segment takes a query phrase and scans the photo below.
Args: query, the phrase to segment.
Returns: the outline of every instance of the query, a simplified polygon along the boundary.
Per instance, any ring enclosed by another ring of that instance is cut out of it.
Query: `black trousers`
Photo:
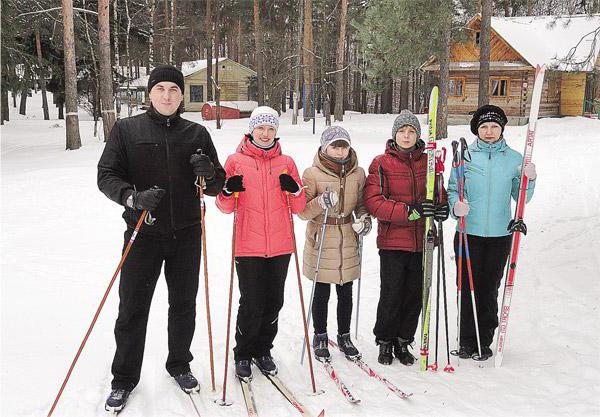
[[[377,341],[391,341],[398,337],[409,343],[413,342],[422,305],[422,253],[396,250],[380,250],[380,297],[377,312],[377,320],[373,331]]]
[[[154,290],[163,265],[168,291],[169,308],[168,313],[168,355],[165,367],[172,377],[190,370],[189,364],[193,358],[190,349],[195,327],[196,296],[198,289],[201,244],[200,243],[200,225],[180,230],[173,235],[161,237],[139,233],[122,267],[119,289],[119,312],[114,331],[116,342],[116,350],[112,365],[112,388],[133,389],[139,381],[144,351],[147,322]],[[128,243],[133,231],[129,229],[125,233],[124,249]]]
[[[498,326],[498,292],[510,250],[512,236],[492,237],[483,237],[472,235],[467,235],[473,278],[474,291],[481,344],[482,348],[492,344],[495,330]],[[460,345],[477,348],[477,344],[469,282],[465,247],[463,241],[462,258],[462,278],[460,332]],[[456,264],[458,269],[459,249],[459,233],[457,232],[454,238],[454,248],[456,256]]]
[[[313,322],[314,330],[316,334],[327,333],[327,328],[328,304],[330,296],[331,283],[316,283],[312,308]],[[353,306],[352,301],[352,282],[348,282],[343,285],[334,284],[337,295],[337,318],[338,334],[350,333],[350,329],[352,310]]]
[[[245,360],[270,354],[278,329],[278,316],[284,301],[284,288],[291,254],[287,254],[270,258],[256,257],[236,257],[235,261],[239,284],[240,296],[236,327],[236,346],[234,350],[234,360]]]

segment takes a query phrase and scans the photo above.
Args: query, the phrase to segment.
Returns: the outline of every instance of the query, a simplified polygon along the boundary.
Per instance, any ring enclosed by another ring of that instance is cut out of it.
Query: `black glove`
[[[133,191],[130,196],[126,200],[126,205],[131,208],[141,210],[145,210],[152,211],[156,209],[166,192],[164,189],[154,187],[147,190],[139,192]]]
[[[209,179],[214,177],[215,173],[214,165],[213,164],[208,156],[204,154],[193,154],[190,158],[190,163],[192,167],[195,176],[206,178],[204,179]]]
[[[446,201],[435,206],[434,219],[437,221],[442,221],[442,222],[448,219],[449,215],[449,205]]]
[[[284,173],[279,176],[280,183],[282,191],[286,191],[293,194],[297,193],[300,189],[300,187],[294,179],[289,175]]]
[[[223,194],[227,196],[231,195],[235,192],[243,192],[246,190],[243,185],[243,175],[235,175],[228,178],[225,183],[223,190]]]
[[[435,206],[431,200],[425,200],[408,207],[408,220],[413,221],[420,219],[422,217],[432,217],[435,213]]]

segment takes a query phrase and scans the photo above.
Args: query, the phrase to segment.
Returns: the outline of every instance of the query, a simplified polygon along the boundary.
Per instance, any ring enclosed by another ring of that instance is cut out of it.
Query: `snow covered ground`
[[[292,261],[286,287],[286,302],[280,317],[280,330],[273,353],[280,367],[280,375],[314,415],[324,407],[328,416],[600,416],[600,317],[597,304],[600,297],[600,183],[597,169],[600,164],[600,121],[581,118],[545,119],[539,123],[534,156],[539,175],[535,196],[525,212],[529,231],[523,241],[503,368],[495,370],[492,359],[479,368],[474,361],[462,361],[455,374],[420,372],[417,366],[407,368],[395,361],[391,367],[379,366],[372,334],[379,292],[379,260],[373,232],[365,240],[359,335],[357,343],[368,363],[404,390],[415,393],[409,400],[401,400],[336,353],[334,357],[340,375],[362,404],[348,405],[320,366],[315,368],[317,385],[327,392],[317,397],[310,396],[309,372],[299,365],[302,331],[296,275]],[[92,120],[81,112],[82,149],[65,152],[64,120],[42,120],[39,95],[28,101],[30,116],[19,116],[11,107],[11,121],[1,128],[1,228],[1,415],[13,417],[46,415],[120,257],[124,227],[120,208],[99,192],[96,185],[96,167],[104,142],[92,136]],[[169,417],[195,415],[191,404],[164,370],[167,351],[166,329],[167,307],[166,286],[163,278],[158,284],[150,317],[142,378],[122,416]],[[110,366],[114,349],[113,327],[119,301],[114,288],[54,414],[58,416],[106,416],[103,406],[111,381]],[[221,214],[209,198],[207,220],[208,251],[217,384],[222,383],[232,217]],[[201,284],[192,366],[202,385],[200,410],[203,416],[245,416],[242,394],[229,369],[228,398],[234,401],[230,408],[221,408],[211,401],[220,394],[211,394],[203,288]],[[361,165],[366,168],[374,156],[382,152],[395,116],[347,114],[342,125],[350,131]],[[310,122],[292,126],[290,113],[283,117],[280,135],[284,152],[293,155],[301,171],[311,163],[325,120],[318,118],[317,135],[312,135]],[[209,127],[222,162],[236,147],[247,127],[247,120],[225,121],[223,130],[215,130],[215,122],[201,122],[199,112],[184,115]],[[259,374],[253,383],[260,416],[293,416],[298,414]],[[453,256],[447,252],[451,348],[455,347],[455,294]],[[506,136],[510,145],[522,152],[526,127],[507,127]],[[467,125],[450,127],[450,139],[472,138]],[[296,218],[298,245],[302,249],[304,223]],[[335,336],[335,308],[330,308],[329,331]],[[447,238],[453,235],[454,221],[445,224]],[[310,294],[310,283],[303,278],[305,298]],[[444,350],[440,351],[440,365],[445,365]]]

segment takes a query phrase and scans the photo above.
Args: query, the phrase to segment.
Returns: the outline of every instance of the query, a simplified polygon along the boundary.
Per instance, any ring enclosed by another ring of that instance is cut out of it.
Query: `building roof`
[[[181,70],[185,78],[186,77],[199,71],[206,69],[208,65],[208,59],[201,59],[203,60],[188,61],[182,62],[182,66]],[[218,62],[224,61],[229,58],[225,57],[219,57]]]
[[[592,15],[550,16],[496,17],[492,17],[491,22],[492,29],[512,47],[532,66],[545,64],[551,69],[563,71],[592,71],[597,60],[600,49],[600,39],[597,34],[600,29],[600,14]]]

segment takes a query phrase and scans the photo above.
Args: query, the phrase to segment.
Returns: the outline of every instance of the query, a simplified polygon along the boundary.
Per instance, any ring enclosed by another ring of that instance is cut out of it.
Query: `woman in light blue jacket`
[[[493,340],[495,330],[498,326],[498,291],[510,250],[511,236],[508,226],[512,218],[511,198],[517,201],[521,174],[522,155],[508,146],[503,136],[503,132],[507,121],[504,111],[497,106],[485,105],[476,110],[471,121],[471,131],[478,137],[468,148],[470,160],[465,159],[464,201],[459,201],[456,169],[452,169],[448,189],[449,204],[454,218],[465,217],[473,277],[482,354],[480,359],[486,360],[493,355],[490,346]],[[468,279],[465,254],[463,249],[462,288],[463,286],[460,325],[461,330],[458,355],[464,359],[473,357],[478,351]],[[525,173],[529,180],[527,196],[527,202],[531,199],[535,185],[536,172],[534,163],[530,163],[525,166]],[[458,224],[454,244],[457,265],[458,263]]]

